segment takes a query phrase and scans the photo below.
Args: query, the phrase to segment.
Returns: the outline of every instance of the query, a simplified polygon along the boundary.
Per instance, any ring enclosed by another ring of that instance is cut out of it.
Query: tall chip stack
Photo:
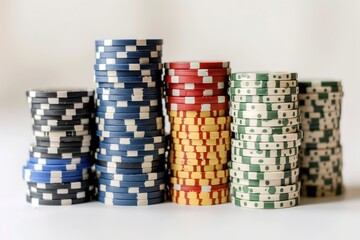
[[[299,96],[299,102],[302,120],[301,127],[304,132],[304,140],[301,146],[300,157],[300,174],[302,182],[302,188],[301,192],[303,196],[313,197],[334,196],[341,195],[344,191],[342,175],[342,149],[340,141],[340,127],[341,107],[343,92],[341,81],[299,81],[299,87],[300,91]]]
[[[36,141],[30,147],[30,154],[29,159],[23,170],[23,177],[28,186],[26,200],[36,206],[39,205],[69,205],[87,202],[92,198],[94,191],[93,173],[91,169],[93,162],[93,157],[91,151],[92,135],[94,124],[93,120],[94,102],[94,91],[90,90],[33,90],[25,92],[31,109],[31,113],[33,121],[33,133]]]
[[[230,147],[230,119],[228,112],[227,82],[230,71],[229,62],[170,62],[165,64],[166,104],[171,126],[171,134],[169,159],[170,171],[170,191],[172,202],[189,205],[214,205],[228,202],[229,197],[227,165]]]
[[[162,40],[158,39],[141,40],[131,39],[121,39],[119,40],[96,40],[96,49],[95,80],[97,84],[96,94],[97,98],[96,102],[97,108],[96,112],[97,134],[99,141],[99,146],[95,154],[97,175],[98,175],[98,200],[108,205],[135,206],[150,205],[164,202],[165,178],[164,163],[166,144],[164,133],[164,120],[162,106],[163,85],[162,80]]]
[[[300,130],[300,111],[298,105],[298,82],[296,73],[276,72],[242,72],[231,74],[229,86],[230,104],[230,114],[232,118],[231,129],[233,136],[231,140],[231,160],[229,164],[230,170],[231,193],[232,203],[237,206],[249,208],[271,209],[293,207],[299,203],[300,188],[298,160],[298,147],[300,146],[303,134]]]

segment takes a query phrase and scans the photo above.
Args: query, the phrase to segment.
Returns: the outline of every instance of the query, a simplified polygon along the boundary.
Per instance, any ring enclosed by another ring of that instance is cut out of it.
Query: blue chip
[[[101,70],[112,71],[131,71],[150,70],[162,70],[163,66],[161,63],[154,63],[144,64],[133,63],[129,64],[95,64],[94,66],[94,70],[103,71]]]
[[[122,200],[105,198],[100,196],[98,196],[98,201],[99,201],[107,205],[122,206],[144,206],[158,204],[163,202],[164,200],[164,198],[156,198],[145,200]]]
[[[78,181],[66,183],[45,183],[27,182],[28,186],[37,188],[38,189],[52,190],[69,189],[80,189],[89,187],[93,185],[93,182],[91,181],[86,180],[84,181]]]
[[[97,111],[96,116],[100,118],[111,119],[150,119],[163,116],[163,113],[159,111],[160,112],[141,113],[110,113],[98,112]]]
[[[23,173],[24,177],[46,178],[64,178],[78,176],[88,175],[91,170],[89,168],[77,170],[63,171],[41,171],[30,169],[25,166],[23,168]]]
[[[28,162],[26,166],[29,170],[30,169],[38,171],[64,171],[77,170],[81,170],[85,168],[89,168],[91,167],[90,163],[82,164],[66,164],[52,165],[34,164],[30,162]]]
[[[110,101],[97,99],[96,102],[97,106],[103,106],[122,107],[131,107],[150,106],[162,106],[162,100],[160,97],[159,99],[143,101]]]
[[[97,88],[107,88],[124,89],[143,88],[161,88],[163,87],[163,83],[159,81],[153,81],[155,82],[139,83],[97,83]]]
[[[164,117],[159,117],[147,119],[118,119],[114,120],[112,119],[108,119],[96,117],[96,122],[97,124],[106,125],[115,125],[124,126],[122,125],[129,126],[148,125],[157,125],[164,124]]]
[[[99,147],[102,148],[106,149],[119,151],[124,150],[122,151],[135,150],[140,150],[149,151],[161,148],[165,148],[166,146],[166,142],[161,142],[161,143],[136,145],[130,144],[111,144],[103,142],[99,142]]]
[[[59,178],[49,178],[35,177],[29,176],[31,177],[24,177],[24,180],[28,182],[41,183],[66,183],[77,182],[87,180],[89,179],[89,175],[86,175],[82,176],[78,176]]]
[[[103,58],[101,59],[96,59],[96,64],[146,64],[157,63],[161,63],[163,59],[159,58]]]
[[[163,44],[163,40],[161,39],[106,39],[102,40],[96,40],[95,42],[96,46],[120,46],[125,45],[142,46],[157,45],[161,45]]]
[[[115,199],[124,200],[144,200],[156,198],[163,198],[164,196],[164,191],[160,191],[145,193],[116,193],[99,190],[98,195],[105,198]]]
[[[136,157],[130,157],[114,156],[110,156],[97,153],[95,153],[95,158],[102,161],[113,162],[134,163],[133,162],[139,163],[144,162],[148,162],[164,160],[165,156],[166,155],[152,155]]]
[[[96,164],[103,167],[115,168],[124,169],[140,169],[152,167],[151,168],[157,167],[161,165],[164,166],[164,161],[143,162],[138,163],[134,162],[128,163],[117,163],[104,161],[96,160]]]
[[[91,160],[91,158],[89,156],[76,158],[62,159],[56,159],[52,158],[52,159],[43,158],[39,158],[30,156],[29,158],[29,162],[31,163],[38,164],[52,165],[67,164],[85,164],[90,162]]]
[[[135,174],[150,173],[159,171],[163,170],[163,166],[160,166],[151,168],[127,169],[122,169],[114,168],[104,167],[97,165],[95,165],[95,169],[100,172],[102,173],[119,174]]]
[[[100,70],[96,70],[95,72],[95,76],[110,77],[132,77],[151,76],[161,76],[162,74],[162,70],[148,70],[130,71],[114,71]]]
[[[105,131],[116,131],[123,132],[127,131],[131,132],[142,131],[151,131],[160,130],[164,128],[163,124],[153,125],[147,125],[131,126],[123,125],[125,126],[113,125],[106,125],[98,124],[97,127],[98,130]]]
[[[123,107],[104,106],[100,106],[96,108],[98,112],[109,113],[146,113],[153,112],[162,111],[162,106],[141,106]]]
[[[139,174],[127,175],[115,174],[101,173],[101,177],[97,180],[99,180],[99,184],[103,184],[108,186],[121,187],[148,187],[157,186],[166,182],[165,175],[164,171],[161,173],[157,173]]]
[[[105,138],[101,137],[100,140],[101,141],[107,143],[115,144],[132,145],[141,145],[146,144],[161,143],[167,140],[165,136],[157,136],[155,137],[137,138]]]
[[[160,97],[162,94],[162,88],[132,88],[128,89],[114,88],[97,88],[96,92],[98,93],[96,94],[109,95],[133,95],[137,96],[152,95],[157,95]]]
[[[111,58],[121,58],[119,59],[128,58],[158,58],[162,57],[162,51],[139,51],[135,52],[96,52],[96,59]]]
[[[103,46],[97,45],[95,51],[98,52],[125,52],[144,51],[162,51],[162,45],[148,45],[142,46],[130,45],[126,45],[108,46]]]
[[[125,76],[120,77],[116,76],[96,76],[94,77],[94,81],[98,83],[143,83],[158,82],[162,81],[162,79],[161,75],[154,75],[152,76],[131,76],[123,77]]]
[[[100,137],[111,138],[136,138],[153,137],[160,136],[164,135],[164,130],[162,129],[160,130],[150,131],[146,131],[128,132],[123,132],[105,131],[96,130],[96,135]]]
[[[155,155],[160,155],[165,154],[165,148],[160,148],[155,150],[147,151],[136,150],[122,151],[118,151],[110,150],[103,148],[96,149],[100,154],[113,156],[132,157],[144,156]]]
[[[155,186],[149,187],[114,187],[101,184],[98,186],[99,190],[100,190],[108,192],[119,193],[143,193],[154,192],[158,191],[165,190],[165,184],[160,184]]]

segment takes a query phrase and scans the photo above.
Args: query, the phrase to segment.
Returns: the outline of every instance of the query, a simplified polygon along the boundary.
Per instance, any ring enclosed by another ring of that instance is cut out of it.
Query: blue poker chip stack
[[[92,134],[94,130],[94,90],[32,90],[25,92],[30,106],[33,124],[33,132],[35,139],[35,143],[31,144],[29,158],[26,164],[23,168],[23,177],[28,186],[26,200],[36,206],[39,205],[68,205],[88,202],[94,196],[94,171],[92,170],[93,160],[91,149],[92,143]]]
[[[165,179],[164,162],[167,143],[164,134],[164,120],[162,108],[162,66],[161,62],[163,41],[159,39],[139,40],[96,40],[96,54],[95,75],[94,79],[97,84],[96,95],[96,121],[97,129],[96,133],[99,138],[99,144],[95,154],[96,168],[98,179],[98,185],[97,192],[99,201],[109,205],[135,206],[156,204],[164,201]]]

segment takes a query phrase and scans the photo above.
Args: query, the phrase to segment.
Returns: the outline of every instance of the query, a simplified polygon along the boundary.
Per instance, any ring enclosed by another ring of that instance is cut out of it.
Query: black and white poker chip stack
[[[31,144],[29,158],[23,169],[23,177],[28,186],[26,200],[34,205],[68,205],[87,202],[92,198],[94,191],[93,176],[92,169],[93,159],[91,150],[92,140],[92,130],[94,127],[93,115],[94,107],[94,92],[91,90],[31,90],[26,92],[27,99],[31,109],[32,125],[35,142]]]

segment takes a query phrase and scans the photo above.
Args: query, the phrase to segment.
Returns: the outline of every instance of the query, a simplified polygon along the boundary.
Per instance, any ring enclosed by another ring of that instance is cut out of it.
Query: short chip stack
[[[342,166],[342,150],[340,142],[340,127],[341,107],[343,92],[341,81],[300,81],[299,86],[300,92],[299,99],[302,121],[301,127],[304,132],[304,139],[301,148],[300,155],[300,160],[302,187],[302,195],[310,197],[336,196],[343,193]]]
[[[268,209],[292,207],[298,204],[300,191],[298,160],[298,150],[303,134],[300,130],[300,114],[298,106],[298,85],[296,73],[270,73],[251,72],[247,73],[233,73],[229,84],[230,106],[230,114],[232,118],[231,129],[233,136],[231,143],[231,150],[230,175],[232,203],[240,207],[253,208],[264,208]]]
[[[92,130],[94,126],[92,116],[94,109],[94,92],[91,90],[32,90],[26,92],[33,120],[33,131],[35,138],[35,143],[30,146],[30,157],[23,169],[23,177],[28,185],[26,200],[34,205],[68,205],[82,203],[89,201],[92,197],[94,192],[93,175],[91,169],[93,163],[91,151]]]
[[[166,99],[167,109],[171,125],[171,141],[169,157],[171,176],[170,180],[171,184],[170,191],[172,202],[190,205],[214,205],[228,202],[229,197],[227,164],[230,147],[230,118],[228,114],[227,82],[230,71],[229,62],[171,62],[165,64]]]
[[[140,40],[130,39],[118,40],[100,40],[96,41],[95,81],[97,85],[97,109],[96,113],[97,133],[99,140],[99,147],[95,153],[96,165],[98,176],[98,200],[109,205],[134,206],[149,205],[164,202],[165,177],[164,166],[164,158],[166,143],[164,132],[164,120],[162,106],[163,85],[162,80],[162,40],[158,39]]]

